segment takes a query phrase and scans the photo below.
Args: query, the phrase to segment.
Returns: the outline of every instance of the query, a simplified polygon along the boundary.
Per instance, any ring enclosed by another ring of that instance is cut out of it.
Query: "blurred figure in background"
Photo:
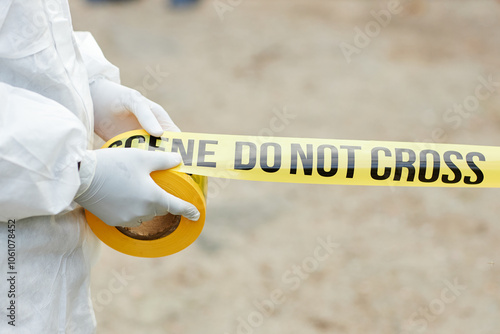
[[[86,1],[96,3],[113,2],[126,2],[137,1],[135,0],[88,0]]]
[[[199,0],[167,0],[167,4],[171,5],[170,6],[170,7],[178,9],[191,7],[199,3]],[[124,2],[137,1],[135,0],[86,0],[89,2],[95,3],[116,2]]]
[[[178,8],[184,8],[191,7],[199,3],[199,0],[169,0],[170,2],[171,7]]]

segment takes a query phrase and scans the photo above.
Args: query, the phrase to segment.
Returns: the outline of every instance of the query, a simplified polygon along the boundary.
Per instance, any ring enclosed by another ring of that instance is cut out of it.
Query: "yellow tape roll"
[[[150,173],[153,179],[165,191],[196,206],[200,213],[200,219],[195,222],[189,220],[184,217],[172,216],[157,217],[153,221],[145,222],[139,228],[124,228],[109,226],[90,212],[86,211],[87,222],[96,236],[110,247],[125,254],[140,257],[160,257],[170,255],[180,251],[192,244],[200,234],[204,225],[206,210],[205,197],[207,178],[202,176],[192,177],[184,173],[167,170]]]

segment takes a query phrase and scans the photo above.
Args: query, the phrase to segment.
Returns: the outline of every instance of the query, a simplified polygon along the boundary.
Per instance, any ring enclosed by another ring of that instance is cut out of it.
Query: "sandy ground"
[[[188,249],[170,257],[154,259],[131,258],[103,246],[101,259],[93,271],[92,286],[99,334],[116,333],[250,334],[255,333],[388,333],[498,333],[500,329],[500,264],[498,190],[430,189],[303,185],[214,180],[206,225],[201,237]],[[260,0],[220,1],[232,7],[220,17],[211,0],[192,11],[170,11],[163,1],[141,1],[103,6],[71,1],[75,29],[92,31],[108,58],[121,69],[123,83],[136,88],[165,107],[183,131],[255,135],[267,132],[275,115],[287,112],[294,115],[273,132],[277,136],[375,140],[421,141],[493,145],[500,143],[500,97],[498,88],[469,114],[451,123],[445,116],[448,109],[474,95],[480,77],[500,80],[500,4],[492,0],[446,1],[406,1],[401,12],[391,16],[391,21],[347,62],[340,48],[341,43],[354,43],[356,28],[363,29],[375,20],[370,12],[389,8],[386,1],[325,1],[315,0],[269,1]],[[155,85],[143,84],[146,77],[155,69],[161,73]],[[329,245],[319,258],[317,248]]]

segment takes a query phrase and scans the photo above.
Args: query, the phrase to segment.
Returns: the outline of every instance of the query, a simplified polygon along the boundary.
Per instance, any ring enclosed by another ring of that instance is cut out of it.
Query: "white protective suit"
[[[73,201],[80,184],[77,165],[87,149],[92,149],[93,127],[93,108],[88,84],[97,77],[119,82],[119,70],[106,60],[90,33],[73,33],[67,0],[0,0],[0,201],[1,205],[0,216],[0,333],[40,334],[45,333],[95,333],[95,321],[89,290],[89,271],[98,243],[86,223],[83,212]],[[8,324],[9,289],[7,259],[8,219],[16,219],[15,242],[15,269],[17,273],[15,285],[15,327]]]

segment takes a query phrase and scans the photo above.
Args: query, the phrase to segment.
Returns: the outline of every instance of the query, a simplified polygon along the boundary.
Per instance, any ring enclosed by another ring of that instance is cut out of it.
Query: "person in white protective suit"
[[[200,218],[195,206],[166,193],[153,182],[149,175],[151,171],[167,169],[180,163],[180,157],[172,153],[147,152],[135,149],[115,149],[93,150],[92,140],[94,131],[105,140],[124,131],[142,127],[151,134],[158,136],[165,130],[179,131],[163,108],[142,96],[136,91],[120,85],[118,69],[107,61],[90,33],[73,31],[67,0],[0,0],[0,273],[0,333],[94,333],[96,325],[89,292],[89,273],[98,243],[86,223],[83,208],[88,209],[109,225],[136,226],[142,221],[169,212],[183,215],[192,220]],[[15,220],[15,231],[9,228]]]

